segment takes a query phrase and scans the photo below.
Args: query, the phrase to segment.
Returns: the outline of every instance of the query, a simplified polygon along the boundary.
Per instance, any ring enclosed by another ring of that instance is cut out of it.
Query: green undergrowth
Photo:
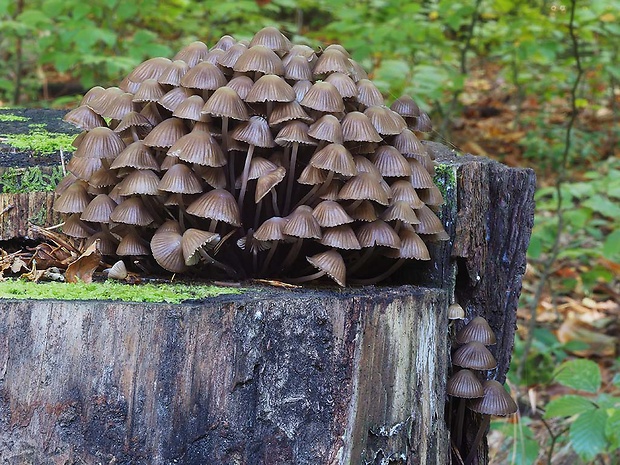
[[[103,282],[70,284],[58,282],[42,282],[38,283],[21,280],[7,280],[0,283],[0,299],[71,300],[108,300],[130,302],[154,302],[179,303],[189,300],[196,300],[228,294],[236,294],[244,292],[238,288],[226,287],[221,287],[203,284],[154,284],[150,283],[142,284],[130,284],[108,281]]]
[[[53,191],[63,177],[62,167],[58,166],[52,167],[49,172],[43,172],[40,167],[19,168],[10,167],[0,174],[0,193],[12,193],[10,194],[33,192],[46,192]]]
[[[435,171],[434,182],[439,189],[444,199],[448,199],[451,193],[456,187],[456,168],[454,165],[445,163],[437,163],[435,166]]]
[[[31,151],[38,154],[51,154],[62,150],[66,152],[73,152],[75,148],[72,143],[76,135],[61,133],[49,132],[37,125],[31,125],[31,131],[27,134],[11,134],[3,136],[4,142],[18,150],[25,151]]]
[[[22,116],[12,114],[8,113],[0,113],[0,122],[7,122],[22,121],[26,121],[30,119],[30,118]]]

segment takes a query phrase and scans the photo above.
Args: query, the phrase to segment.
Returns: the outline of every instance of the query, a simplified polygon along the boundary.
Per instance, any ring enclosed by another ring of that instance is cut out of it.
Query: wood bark
[[[59,223],[63,221],[62,215],[53,210],[54,192],[29,192],[31,193],[9,194],[0,194],[0,241],[10,240],[16,238],[29,238],[29,231],[31,223],[49,226]]]
[[[346,464],[449,463],[447,429],[443,421],[447,350],[447,292],[407,286],[381,290],[321,291],[251,291],[236,297],[220,297],[188,305],[145,305],[102,302],[4,302],[0,320],[0,404],[0,454],[6,463],[220,464]]]

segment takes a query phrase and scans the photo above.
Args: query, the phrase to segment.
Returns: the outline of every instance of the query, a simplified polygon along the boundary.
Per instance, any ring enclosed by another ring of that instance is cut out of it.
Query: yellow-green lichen
[[[441,163],[437,163],[435,166],[435,172],[434,181],[446,201],[454,196],[454,191],[456,188],[456,168],[453,164]]]
[[[72,143],[76,135],[61,133],[48,132],[37,126],[33,128],[28,134],[11,134],[2,136],[3,142],[19,150],[26,151],[31,151],[40,154],[50,154],[62,150],[66,152],[73,152],[75,148]]]
[[[109,300],[131,302],[156,302],[179,303],[188,300],[197,300],[227,294],[234,294],[241,293],[242,289],[227,287],[222,287],[203,284],[155,284],[149,283],[135,285],[110,281],[91,283],[82,283],[72,284],[56,282],[43,282],[37,283],[21,280],[7,280],[0,283],[0,299],[71,300]]]

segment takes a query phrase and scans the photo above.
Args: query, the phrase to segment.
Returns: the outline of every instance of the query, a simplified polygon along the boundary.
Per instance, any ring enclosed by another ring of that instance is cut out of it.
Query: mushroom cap
[[[341,122],[344,141],[367,142],[380,142],[383,140],[368,117],[368,116],[360,112],[354,111],[346,114]]]
[[[255,203],[257,203],[270,192],[272,188],[279,184],[284,178],[287,170],[283,167],[277,167],[277,168],[263,175],[258,178],[255,193]]]
[[[182,163],[177,163],[171,167],[163,176],[158,185],[158,189],[163,191],[175,193],[188,194],[194,194],[203,192],[201,181],[188,166]]]
[[[105,111],[107,105],[117,96],[126,92],[118,87],[111,87],[98,92],[94,93],[93,97],[88,99],[88,100],[85,104],[89,106],[95,112],[100,115]]]
[[[325,200],[321,202],[314,208],[312,213],[321,227],[329,228],[353,222],[354,220],[349,216],[341,205],[334,201]]]
[[[74,213],[69,216],[65,221],[62,227],[62,232],[66,235],[77,238],[86,238],[92,235],[92,229],[87,226],[80,218],[80,213]]]
[[[407,129],[407,125],[403,118],[395,112],[383,105],[376,106],[370,106],[363,112],[368,117],[379,134],[384,135],[399,135],[403,130]]]
[[[309,126],[308,135],[318,140],[325,141],[332,143],[342,144],[344,142],[341,123],[333,114],[326,114]]]
[[[167,66],[159,77],[157,81],[161,84],[175,86],[180,86],[180,81],[183,76],[190,68],[186,62],[182,60],[174,60]]]
[[[421,199],[426,205],[433,206],[439,206],[443,204],[444,200],[440,190],[436,187],[432,187],[430,188],[420,189],[418,193]]]
[[[262,157],[253,157],[250,163],[250,168],[248,178],[250,180],[257,179],[262,176],[278,168],[278,165],[269,160]],[[239,187],[240,185],[240,178],[239,181]]]
[[[285,240],[285,237],[282,231],[287,219],[280,217],[273,217],[264,221],[256,230],[253,234],[255,239],[259,241],[276,241]]]
[[[110,213],[118,206],[107,194],[99,194],[92,200],[84,210],[80,218],[82,221],[86,221],[100,223],[110,223]]]
[[[85,250],[98,240],[99,242],[97,248],[101,253],[103,255],[114,255],[116,250],[117,245],[116,239],[109,232],[101,231],[94,234],[87,238],[84,244]]]
[[[409,164],[411,169],[411,173],[410,181],[412,185],[416,188],[429,188],[436,187],[432,177],[426,169],[417,159],[413,158],[406,158]]]
[[[369,223],[366,223],[359,227],[356,234],[360,243],[361,247],[367,247],[382,246],[395,249],[399,249],[401,245],[401,241],[398,235],[393,228],[383,221],[379,219]]]
[[[135,111],[132,111],[125,114],[122,119],[114,129],[114,132],[119,133],[123,133],[131,128],[135,128],[137,133],[140,135],[144,134],[151,130],[152,126],[151,122],[142,114]]]
[[[129,197],[115,207],[115,208],[110,215],[110,220],[116,223],[121,223],[133,225],[144,226],[148,225],[154,221],[154,218],[143,203],[140,197]]]
[[[358,62],[350,58],[349,57],[349,61],[351,68],[351,76],[352,78],[356,83],[363,79],[367,79],[368,78],[368,74],[366,72]]]
[[[413,209],[420,209],[424,204],[419,197],[415,189],[409,181],[403,180],[397,180],[390,185],[392,196],[392,202],[400,201],[404,201],[408,203]]]
[[[285,68],[285,72],[284,77],[289,80],[295,81],[308,80],[312,80],[312,68],[305,56],[297,55],[293,56],[284,63]]]
[[[237,227],[241,225],[240,211],[236,200],[232,194],[224,189],[214,189],[202,195],[191,203],[186,209],[187,213],[204,218],[208,218],[224,222],[233,226]]]
[[[184,260],[186,265],[190,265],[196,262],[195,257],[199,249],[203,247],[209,248],[213,248],[221,238],[219,234],[194,228],[190,228],[183,233],[182,240],[182,251]]]
[[[350,74],[351,66],[347,55],[340,50],[335,48],[325,49],[318,58],[314,66],[313,72],[316,77],[324,74],[334,73],[336,72],[346,74]]]
[[[136,111],[139,108],[136,102],[133,101],[134,94],[125,91],[124,93],[116,94],[102,102],[100,115],[106,118],[121,120],[124,115],[132,111]]]
[[[291,49],[292,45],[288,38],[285,37],[277,28],[269,26],[258,31],[253,37],[249,44],[250,48],[257,45],[262,45],[272,50],[278,54],[283,55]]]
[[[471,410],[484,415],[493,415],[504,416],[513,414],[517,412],[518,408],[515,402],[502,385],[497,380],[487,380],[482,385],[484,393],[484,397],[470,400],[467,405]]]
[[[116,255],[123,256],[133,256],[150,255],[150,250],[148,244],[144,239],[143,240],[135,229],[131,229],[128,233],[123,236],[116,250]]]
[[[140,195],[156,195],[160,194],[158,187],[160,180],[159,176],[151,170],[135,170],[127,176],[117,185],[119,194],[123,196],[127,196],[139,194]]]
[[[416,123],[413,129],[420,132],[428,132],[432,131],[432,124],[429,116],[425,111],[420,111],[420,115],[416,119]]]
[[[392,145],[402,154],[407,158],[410,158],[418,154],[426,154],[426,149],[415,134],[410,129],[405,129],[392,139]]]
[[[260,72],[267,74],[284,75],[284,68],[282,61],[274,51],[263,45],[256,45],[249,48],[240,55],[233,66],[233,71],[244,72]]]
[[[306,257],[307,261],[319,270],[324,272],[340,286],[345,287],[346,283],[346,267],[342,256],[334,250],[328,250],[328,251],[317,254],[310,257]]]
[[[134,94],[132,100],[134,102],[157,102],[166,92],[160,83],[155,79],[151,78],[143,81],[140,85],[137,90]]]
[[[349,224],[343,224],[343,225],[327,228],[322,231],[323,236],[320,241],[321,244],[331,247],[346,250],[358,250],[362,248],[352,228]]]
[[[249,120],[238,125],[231,134],[231,137],[236,140],[259,147],[270,148],[275,146],[272,134],[266,119],[260,116],[252,116]]]
[[[463,398],[479,398],[484,396],[484,392],[482,383],[477,377],[475,373],[467,369],[461,369],[450,377],[447,382],[446,389],[447,394],[454,397]]]
[[[417,224],[420,222],[415,213],[414,209],[410,206],[408,202],[400,200],[395,200],[397,201],[392,201],[388,208],[382,213],[381,218],[385,221],[391,221],[398,220],[404,223],[409,224]]]
[[[457,303],[452,303],[448,308],[448,319],[451,320],[463,319],[465,318],[465,314],[464,310],[461,305]]]
[[[309,123],[313,121],[313,120],[304,110],[298,102],[295,100],[291,102],[285,102],[276,104],[269,116],[268,121],[270,126],[276,126],[282,123],[293,120],[297,120]]]
[[[179,273],[184,272],[187,268],[183,255],[182,244],[182,236],[179,231],[165,230],[161,231],[158,229],[151,240],[150,245],[152,253],[154,258],[160,266],[168,271],[175,273]]]
[[[346,99],[357,98],[358,90],[356,85],[352,78],[346,74],[337,72],[331,74],[326,77],[325,82],[328,82],[332,84],[336,87],[342,98]]]
[[[180,50],[173,58],[173,60],[181,60],[187,63],[191,67],[196,66],[199,62],[203,60],[209,52],[207,45],[200,41],[194,41]]]
[[[117,174],[116,170],[107,169],[103,167],[102,168],[93,173],[88,180],[89,188],[94,188],[96,189],[115,185],[118,181]]]
[[[446,233],[440,220],[437,216],[428,206],[424,205],[421,208],[416,210],[416,213],[420,222],[416,226],[416,232],[420,234],[433,234]]]
[[[216,117],[226,117],[241,121],[247,121],[249,117],[246,105],[235,89],[229,85],[218,88],[209,98],[202,108],[202,113]]]
[[[338,113],[343,112],[345,109],[344,103],[342,98],[336,87],[331,83],[323,81],[320,81],[313,84],[311,88],[306,92],[303,98],[300,102],[302,106],[323,112]],[[299,81],[296,85],[300,83],[305,81]]]
[[[423,240],[410,228],[406,227],[403,227],[399,230],[398,235],[401,241],[401,247],[397,250],[389,250],[385,255],[391,258],[397,258],[421,260],[430,260],[430,255],[427,247]]]
[[[98,127],[107,126],[107,125],[103,117],[98,114],[86,105],[82,105],[68,112],[63,118],[63,120],[83,130],[90,130]]]
[[[69,186],[60,196],[55,199],[53,207],[54,210],[61,213],[81,213],[87,207],[91,200],[91,196],[87,192],[85,183],[81,182],[76,182]]]
[[[114,159],[126,146],[120,137],[111,129],[107,127],[96,127],[86,133],[75,152],[75,156],[86,158],[100,158]]]
[[[183,120],[174,117],[164,120],[159,124],[148,134],[144,140],[144,144],[147,146],[159,148],[169,148],[179,139],[188,133],[188,130]]]
[[[246,52],[248,48],[246,44],[242,43],[236,43],[225,52],[224,54],[217,57],[217,63],[221,66],[225,68],[233,68],[237,62],[240,56]]]
[[[411,168],[406,158],[400,154],[400,152],[392,146],[388,145],[383,145],[378,147],[370,158],[371,160],[379,170],[380,174],[385,177],[401,177],[410,176],[412,173]]]
[[[79,106],[87,105],[94,100],[98,99],[104,94],[106,90],[101,86],[94,86],[85,93],[80,102]]]
[[[172,112],[179,105],[186,99],[192,95],[191,90],[181,87],[175,87],[162,96],[157,102],[160,105],[164,108]],[[147,107],[146,107],[140,112],[143,114]],[[158,121],[154,123],[157,124],[162,121]],[[151,106],[151,111],[154,112],[154,110]],[[148,118],[150,116],[144,115]]]
[[[290,121],[284,125],[275,138],[275,143],[285,147],[294,145],[295,143],[305,145],[317,145],[316,141],[308,135],[308,125],[301,121]]]
[[[88,181],[92,175],[103,167],[101,159],[97,158],[88,158],[73,156],[67,164],[67,170],[77,178],[81,180]]]
[[[413,118],[419,116],[420,112],[420,109],[416,102],[408,95],[403,95],[394,101],[390,107],[394,111],[401,115],[402,117],[407,118]]]
[[[472,341],[477,341],[487,346],[496,344],[496,336],[487,321],[483,317],[477,316],[467,323],[456,335],[456,341],[460,344],[465,344]]]
[[[254,84],[247,95],[245,101],[250,103],[261,102],[290,102],[294,100],[296,96],[294,91],[290,85],[281,77],[276,75],[270,75],[266,74],[258,79]]]
[[[340,190],[338,195],[339,199],[348,200],[372,200],[382,205],[388,205],[388,196],[384,189],[380,186],[380,178],[377,178],[374,174],[367,172],[361,172],[347,181]]]
[[[121,259],[113,264],[111,268],[104,270],[106,272],[109,279],[113,279],[122,280],[126,278],[128,274],[125,264]]]
[[[489,350],[481,343],[476,341],[472,341],[462,346],[455,351],[452,357],[452,364],[465,368],[484,371],[493,369],[497,366],[497,362]]]
[[[327,171],[317,168],[311,165],[307,165],[302,171],[297,181],[299,184],[310,185],[315,185],[324,183],[327,179],[328,173]]]
[[[225,51],[229,49],[238,42],[232,36],[228,35],[223,35],[218,41],[212,48],[211,51],[216,50],[220,50]]]
[[[208,185],[214,188],[222,188],[226,186],[226,178],[224,170],[222,167],[210,167],[199,165],[194,165],[193,168],[195,173],[201,177]]]
[[[186,119],[192,121],[204,121],[208,119],[207,116],[201,113],[203,107],[205,103],[201,96],[196,95],[192,95],[177,105],[172,114],[175,118]]]
[[[358,94],[357,98],[358,102],[367,107],[376,106],[380,106],[384,104],[383,97],[378,89],[373,82],[367,79],[361,79],[357,81]]]
[[[184,88],[207,90],[213,90],[226,85],[228,81],[222,71],[215,65],[211,63],[203,61],[191,68],[181,79],[181,84]]]
[[[301,80],[303,81],[298,81],[293,85],[293,89],[296,94],[296,101],[301,102],[305,96],[312,87],[314,82],[307,80]]]
[[[359,174],[353,158],[349,151],[341,144],[330,143],[320,150],[314,153],[310,160],[309,164],[312,166],[323,170],[332,171],[347,177],[355,176]]]
[[[368,200],[364,200],[357,206],[353,209],[348,208],[348,212],[351,217],[358,221],[370,222],[375,221],[378,217],[375,208],[374,204]]]
[[[222,151],[220,146],[210,133],[206,132],[193,130],[192,132],[183,136],[177,140],[167,152],[167,156],[175,156],[184,161],[204,166],[219,167],[227,164],[227,160]]]
[[[312,208],[306,205],[300,205],[286,217],[287,221],[283,228],[283,234],[300,238],[308,238],[321,239],[322,235],[320,225],[312,214]]]

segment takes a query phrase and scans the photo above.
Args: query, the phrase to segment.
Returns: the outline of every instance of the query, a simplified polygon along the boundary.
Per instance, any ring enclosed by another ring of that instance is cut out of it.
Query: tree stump
[[[431,247],[432,261],[403,268],[393,286],[341,289],[278,290],[250,287],[239,296],[225,296],[181,305],[98,302],[3,301],[0,316],[0,455],[5,463],[226,464],[311,464],[315,465],[384,464],[453,464],[446,414],[445,381],[451,370],[447,306],[456,298],[470,316],[485,316],[498,336],[498,344],[491,348],[499,363],[494,377],[503,383],[510,362],[521,281],[525,268],[525,254],[533,221],[535,179],[532,170],[508,168],[492,160],[471,156],[457,156],[441,144],[427,143],[440,165],[437,177],[447,199],[440,215],[452,240]],[[22,218],[44,201],[36,196],[5,199]],[[469,447],[477,429],[478,415],[466,417],[465,440]],[[1,240],[24,236],[24,229],[3,225]],[[476,464],[488,463],[486,445],[480,446]]]

